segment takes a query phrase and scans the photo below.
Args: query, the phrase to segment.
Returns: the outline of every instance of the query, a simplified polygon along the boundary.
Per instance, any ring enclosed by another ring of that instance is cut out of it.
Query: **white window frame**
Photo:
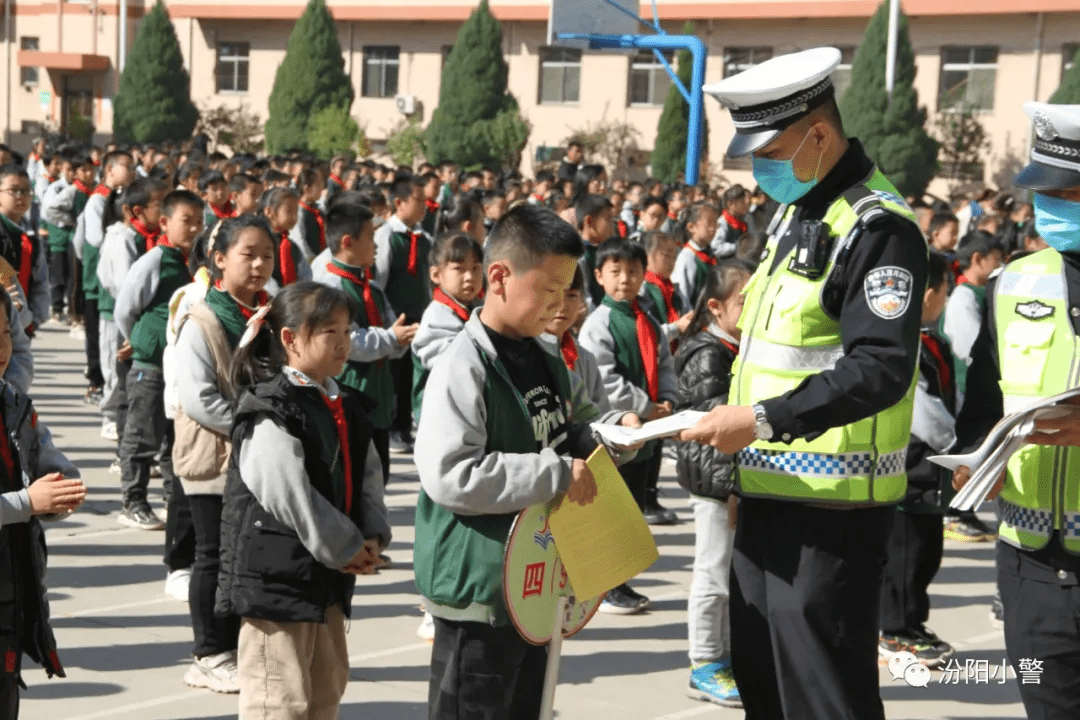
[[[970,74],[974,70],[993,70],[995,87],[997,78],[998,60],[1000,56],[1000,47],[987,45],[974,46],[959,45],[961,46],[943,46],[941,50],[941,66],[939,74],[938,109],[947,112],[960,110],[959,108],[943,105],[945,89],[942,82],[943,77],[946,72],[956,72],[965,71]],[[948,51],[956,51],[959,50],[968,50],[968,59],[966,63],[946,62],[945,56]],[[977,51],[991,48],[995,53],[995,59],[994,63],[975,62],[975,55]],[[971,110],[976,113],[993,113],[996,103],[996,86],[991,93],[990,103],[989,107],[978,107],[970,105]],[[965,97],[970,94],[966,92]]]
[[[545,105],[576,105],[580,104],[583,52],[579,50],[554,46],[541,48],[540,55],[540,73],[538,89],[538,104]],[[561,100],[545,100],[543,96],[544,84],[544,75],[546,70],[559,70],[563,72]],[[566,70],[575,67],[578,71],[578,90],[577,97],[572,100],[566,100]],[[553,52],[558,51],[564,59],[555,60],[545,59],[544,54]],[[577,52],[577,60],[568,60],[564,58],[567,53],[571,55]]]
[[[400,46],[388,45],[371,45],[363,47],[363,72],[361,80],[361,96],[368,98],[393,98],[399,93],[400,87],[401,50]],[[380,67],[379,78],[379,86],[376,90],[368,86],[368,70],[370,65],[376,65]],[[397,69],[397,74],[395,86],[391,92],[387,87],[387,68],[394,65]],[[390,50],[395,54],[390,58]]]
[[[20,84],[32,86],[37,86],[40,82],[40,68],[36,66],[20,66]],[[36,51],[40,49],[40,38],[36,36],[20,36],[20,49],[26,51]]]
[[[250,87],[250,43],[234,41],[219,41],[216,45],[216,56],[217,64],[215,68],[215,81],[218,94],[238,95],[246,94]],[[221,81],[223,76],[221,70],[226,66],[231,66],[232,88],[224,88]],[[245,79],[247,87],[240,88],[240,64],[244,64],[248,67]],[[222,49],[226,47],[233,48],[234,54],[223,56]],[[240,50],[244,50],[244,54],[240,54]]]
[[[723,61],[724,78],[735,75],[774,57],[774,48],[770,46],[727,46],[724,48]],[[749,62],[734,62],[730,56],[737,52],[749,52]],[[756,56],[760,54],[760,59]]]
[[[628,80],[628,106],[644,108],[663,107],[669,88],[673,83],[666,69],[655,56],[651,49],[630,57],[630,76]],[[633,76],[635,72],[641,72],[648,73],[648,89],[647,94],[652,100],[644,102],[635,102],[632,97],[633,87]],[[663,55],[670,66],[674,67],[674,52],[668,52]],[[658,85],[663,84],[663,90],[658,92]],[[658,78],[662,78],[664,82],[658,82]],[[648,58],[644,57],[647,52]]]

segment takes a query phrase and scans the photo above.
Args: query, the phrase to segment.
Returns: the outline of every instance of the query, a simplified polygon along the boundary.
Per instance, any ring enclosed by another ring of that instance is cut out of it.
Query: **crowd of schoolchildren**
[[[349,676],[345,631],[356,576],[388,567],[392,532],[383,495],[392,451],[420,450],[414,569],[426,616],[418,634],[432,641],[430,717],[529,718],[537,715],[547,650],[525,642],[510,623],[502,593],[502,548],[515,512],[565,493],[571,502],[589,502],[597,488],[584,460],[597,446],[592,421],[636,426],[684,409],[707,410],[726,401],[739,342],[742,290],[757,266],[775,204],[759,190],[613,182],[573,144],[561,166],[528,179],[516,173],[462,172],[454,162],[405,170],[338,156],[324,164],[300,153],[266,158],[154,147],[50,148],[42,139],[23,163],[0,146],[0,371],[3,375],[0,446],[5,491],[0,497],[0,632],[8,649],[1,703],[16,717],[22,653],[63,677],[44,601],[44,536],[37,517],[61,517],[81,504],[87,491],[31,409],[32,338],[43,323],[66,323],[86,343],[86,401],[101,407],[103,437],[114,442],[123,503],[117,520],[132,529],[165,530],[166,593],[189,602],[194,644],[186,684],[239,695],[242,718],[334,718]],[[1029,207],[1003,195],[986,194],[954,206],[914,204],[932,249],[907,495],[894,531],[882,602],[882,655],[909,649],[928,666],[943,663],[953,649],[926,628],[929,584],[941,562],[942,537],[986,541],[994,535],[972,515],[943,520],[948,485],[924,458],[948,449],[988,277],[1005,258],[1037,249]],[[731,666],[727,597],[736,508],[732,458],[702,444],[654,442],[613,451],[633,496],[650,525],[679,522],[659,501],[658,479],[665,454],[676,460],[678,482],[691,493],[696,538],[688,616],[691,697],[738,706]],[[626,583],[607,593],[600,610],[618,615],[642,612],[650,600]],[[155,512],[148,491],[160,474],[166,508]]]

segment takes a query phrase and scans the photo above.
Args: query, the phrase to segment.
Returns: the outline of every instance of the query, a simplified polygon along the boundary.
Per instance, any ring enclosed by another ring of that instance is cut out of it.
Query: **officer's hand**
[[[572,462],[572,478],[571,483],[566,493],[566,499],[583,506],[587,505],[593,501],[597,494],[597,486],[594,476],[584,460],[575,458]]]
[[[681,441],[691,441],[712,446],[724,453],[732,455],[751,444],[755,439],[756,421],[752,407],[746,406],[734,406],[722,405],[713,409],[693,427],[678,434],[675,438]]]
[[[1065,446],[1080,446],[1080,398],[1073,398],[1068,401],[1057,406],[1056,410],[1062,414],[1056,417],[1037,420],[1035,424],[1036,432],[1026,437],[1028,443],[1040,445]]]
[[[953,489],[958,492],[964,487],[971,478],[972,472],[970,468],[966,466],[960,466],[954,472],[952,482]],[[991,500],[997,497],[1002,491],[1007,472],[1003,471],[985,498]]]

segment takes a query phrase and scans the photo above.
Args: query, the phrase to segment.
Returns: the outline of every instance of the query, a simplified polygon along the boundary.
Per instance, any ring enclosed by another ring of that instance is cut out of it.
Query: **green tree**
[[[657,178],[664,182],[672,182],[685,170],[687,143],[689,136],[689,123],[690,107],[676,85],[672,83],[669,88],[658,124],[657,137],[650,159],[653,177]],[[677,65],[677,75],[686,89],[691,89],[692,67],[692,56],[689,50],[679,50],[676,55]],[[702,158],[708,157],[708,124],[703,111],[702,120]],[[693,35],[695,31],[695,23],[687,22],[683,29],[683,35]]]
[[[125,67],[119,78],[118,89],[113,101],[113,132],[117,142],[160,142],[168,140],[180,140],[190,137],[198,119],[198,112],[190,97],[190,78],[185,66],[175,31],[162,2],[158,0],[152,9],[145,15],[126,60]]]
[[[366,135],[355,120],[349,114],[348,109],[332,105],[319,110],[311,117],[306,146],[321,159],[327,160],[336,155],[353,154],[364,155],[368,154]]]
[[[269,114],[265,129],[266,144],[268,152],[275,153],[294,148],[306,148],[310,135],[312,120],[319,111],[329,106],[341,108],[347,112],[353,101],[353,89],[344,69],[344,61],[332,18],[324,0],[309,0],[305,11],[297,21],[288,42],[285,57],[277,71],[268,106]]]
[[[403,118],[389,131],[386,141],[386,150],[396,165],[412,167],[417,159],[423,157],[424,149],[423,143],[424,131],[417,120],[410,118]]]
[[[490,12],[487,0],[482,1],[462,26],[447,60],[442,74],[439,103],[424,137],[427,159],[436,164],[450,159],[465,167],[504,164],[525,145],[520,133],[528,126],[521,118],[517,101],[507,90],[508,64],[503,56],[501,26]]]
[[[895,69],[895,81],[891,102],[885,88],[885,71],[888,30],[888,2],[883,2],[871,19],[853,61],[851,84],[839,103],[846,133],[861,140],[869,155],[903,195],[922,195],[937,170],[938,143],[926,131],[927,110],[919,107],[917,93],[913,86],[916,69],[905,15],[900,13]]]
[[[1080,104],[1080,51],[1079,49],[1073,59],[1071,68],[1063,75],[1061,83],[1058,88],[1050,98],[1049,102],[1055,104]]]

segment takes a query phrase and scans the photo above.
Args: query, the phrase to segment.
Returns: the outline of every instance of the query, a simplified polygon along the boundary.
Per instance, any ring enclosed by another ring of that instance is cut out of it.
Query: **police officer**
[[[1002,416],[1034,401],[1080,386],[1080,107],[1030,102],[1023,107],[1034,123],[1035,136],[1030,163],[1014,181],[1015,186],[1034,190],[1036,228],[1050,248],[1011,262],[987,288],[988,305],[968,376],[968,392],[957,423],[959,448],[973,447]],[[1006,472],[990,494],[998,497],[1001,520],[997,546],[997,571],[1004,611],[1006,652],[1021,681],[1019,690],[1030,720],[1060,720],[1080,718],[1080,449],[1071,446],[1080,445],[1079,408],[1072,406],[1068,416],[1039,422],[1039,429],[1059,431],[1051,435],[1040,434],[1011,458]],[[959,468],[953,480],[958,489],[970,478],[970,468]]]
[[[727,151],[730,158],[751,154],[755,179],[768,195],[782,204],[772,220],[761,264],[746,288],[740,356],[734,369],[730,405],[717,408],[679,438],[706,443],[737,456],[737,485],[741,497],[732,568],[731,617],[734,675],[749,719],[881,720],[884,716],[878,685],[879,594],[888,538],[896,506],[906,491],[905,458],[910,431],[928,250],[909,207],[869,158],[859,140],[845,137],[830,77],[841,59],[838,49],[820,48],[778,57],[704,89],[730,110],[736,133]]]

